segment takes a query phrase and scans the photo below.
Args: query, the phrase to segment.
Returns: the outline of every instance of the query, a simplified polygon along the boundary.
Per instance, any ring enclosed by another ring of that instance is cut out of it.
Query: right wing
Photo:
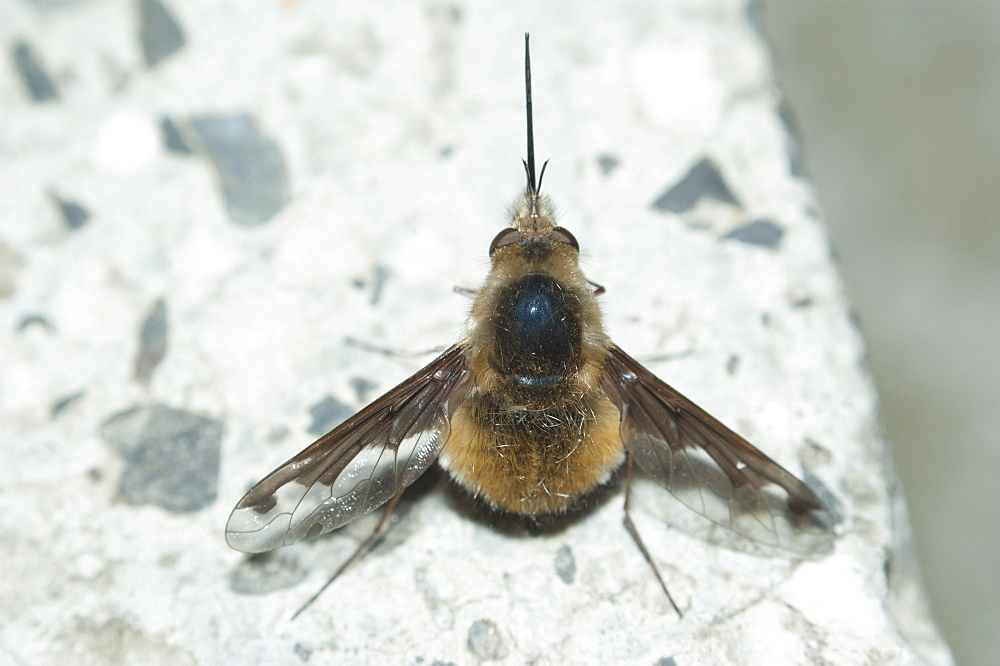
[[[605,364],[602,388],[621,413],[621,432],[626,448],[641,468],[689,508],[718,524],[757,542],[804,554],[823,552],[832,545],[835,516],[820,497],[802,481],[656,376],[616,346],[612,346]]]

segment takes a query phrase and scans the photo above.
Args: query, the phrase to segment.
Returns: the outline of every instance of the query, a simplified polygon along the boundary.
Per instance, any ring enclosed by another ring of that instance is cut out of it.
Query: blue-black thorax
[[[490,361],[496,370],[516,386],[542,387],[560,384],[578,369],[581,344],[581,328],[578,300],[553,277],[545,273],[532,273],[518,279],[504,289],[499,296],[493,323],[495,327],[496,345]]]

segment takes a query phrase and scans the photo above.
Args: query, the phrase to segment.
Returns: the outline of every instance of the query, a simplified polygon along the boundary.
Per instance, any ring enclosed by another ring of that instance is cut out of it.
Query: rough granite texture
[[[903,498],[878,422],[877,396],[802,164],[752,6],[721,0],[600,2],[375,2],[357,6],[302,0],[251,3],[149,0],[134,2],[9,2],[0,25],[0,191],[0,553],[0,661],[11,663],[253,663],[257,662],[774,664],[951,662],[923,599]],[[677,618],[621,524],[622,480],[592,499],[588,508],[533,537],[517,522],[488,514],[433,471],[408,494],[386,539],[293,623],[289,618],[371,529],[375,515],[317,541],[250,558],[227,548],[222,532],[228,513],[250,484],[311,441],[313,430],[387,390],[460,335],[468,303],[452,286],[476,287],[487,269],[486,251],[523,179],[522,33],[532,32],[538,155],[551,158],[544,183],[581,245],[589,277],[602,285],[607,327],[619,345],[826,494],[843,518],[834,552],[812,561],[730,548],[660,488],[639,481],[635,520],[686,615]]]

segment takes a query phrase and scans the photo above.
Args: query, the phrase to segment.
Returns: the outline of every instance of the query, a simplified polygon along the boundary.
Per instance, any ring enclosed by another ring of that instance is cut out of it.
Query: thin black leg
[[[316,600],[347,568],[371,549],[381,537],[387,524],[392,511],[406,489],[402,488],[387,504],[384,513],[371,534],[343,564],[339,567],[325,584],[308,600],[296,611],[292,617],[293,621]]]
[[[645,559],[652,569],[670,603],[681,619],[683,614],[671,595],[663,578],[658,568],[651,557],[629,515],[632,486],[632,465],[633,459],[631,453],[626,452],[626,483],[624,513],[624,525],[635,542]]]

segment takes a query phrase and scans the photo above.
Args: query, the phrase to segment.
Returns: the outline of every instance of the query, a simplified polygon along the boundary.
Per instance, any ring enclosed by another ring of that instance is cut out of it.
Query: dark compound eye
[[[573,234],[566,229],[558,226],[552,230],[551,235],[552,240],[569,245],[579,252],[579,245]]]
[[[492,242],[489,249],[489,255],[492,256],[496,250],[505,246],[520,242],[522,237],[519,231],[514,228],[506,228],[499,232]]]

